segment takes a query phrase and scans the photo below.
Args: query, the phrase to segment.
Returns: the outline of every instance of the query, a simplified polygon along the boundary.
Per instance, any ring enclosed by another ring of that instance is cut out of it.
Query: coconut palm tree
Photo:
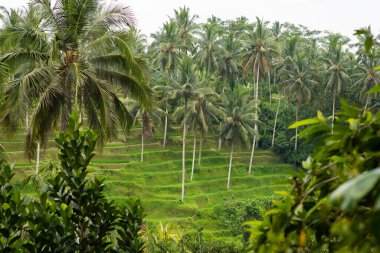
[[[182,106],[177,108],[177,109],[173,114],[173,118],[181,118],[182,122],[186,122],[186,123],[193,132],[193,154],[191,174],[190,180],[194,179],[193,178],[195,161],[196,145],[196,137],[198,132],[200,134],[199,145],[199,150],[198,165],[201,165],[202,140],[207,134],[210,128],[216,123],[222,120],[225,116],[224,111],[214,104],[213,98],[214,98],[218,95],[210,88],[203,88],[195,91],[192,99],[187,106]]]
[[[255,101],[249,100],[248,93],[243,88],[238,86],[234,91],[227,92],[226,97],[228,98],[226,107],[227,113],[227,117],[224,124],[223,129],[221,134],[225,143],[231,147],[230,157],[227,181],[227,189],[231,188],[230,187],[230,183],[232,168],[233,153],[235,148],[241,147],[245,147],[249,146],[250,137],[251,138],[258,134],[254,127],[256,125],[255,116]]]
[[[153,63],[158,66],[160,66],[164,73],[167,73],[166,77],[167,79],[167,85],[170,85],[171,77],[174,70],[175,64],[179,61],[181,52],[180,51],[180,46],[181,48],[179,37],[177,33],[177,27],[175,21],[170,21],[163,24],[163,26],[158,33],[153,34],[150,36],[154,39],[152,43],[150,48],[153,52]]]
[[[303,103],[308,102],[311,98],[311,87],[319,83],[314,79],[312,64],[304,55],[298,54],[292,61],[293,66],[291,70],[283,70],[282,74],[285,80],[281,83],[285,84],[284,92],[288,97],[291,100],[295,101],[296,107],[296,121],[298,121],[298,117],[300,108]],[[295,146],[294,148],[297,152],[298,142],[298,128],[297,126],[295,136]]]
[[[156,126],[161,126],[163,116],[165,115],[165,111],[156,106],[152,106],[146,107],[140,104],[138,104],[133,106],[133,107],[130,111],[134,118],[134,125],[140,122],[141,126],[141,157],[140,161],[143,162],[144,160],[144,141],[153,139],[153,133]]]
[[[331,127],[333,132],[334,124],[336,103],[336,99],[339,95],[343,86],[351,82],[348,72],[347,59],[342,51],[342,47],[345,43],[345,42],[340,35],[332,35],[328,37],[329,41],[329,45],[328,56],[324,58],[328,66],[327,72],[329,76],[326,85],[325,92],[330,91],[332,94],[332,116]]]
[[[372,53],[363,58],[361,62],[360,61],[358,67],[359,73],[353,75],[358,79],[355,84],[356,87],[359,87],[360,91],[359,95],[360,99],[365,100],[365,111],[369,105],[372,98],[376,96],[376,92],[375,94],[368,93],[369,90],[375,86],[380,83],[380,77],[378,71],[374,68],[379,65],[379,57],[375,56],[373,51]]]
[[[259,86],[260,74],[264,75],[269,73],[270,67],[270,58],[274,51],[273,46],[272,40],[264,22],[258,18],[257,19],[254,29],[247,35],[244,41],[244,45],[245,51],[243,57],[243,69],[246,76],[250,71],[256,80],[254,82],[254,87],[253,91],[254,95],[254,101],[256,102],[256,106],[257,111],[259,107]],[[252,148],[257,145],[256,134],[252,143]],[[258,122],[258,111],[256,112],[255,121]],[[258,127],[256,123],[255,130],[258,133]]]
[[[116,87],[120,87],[141,104],[148,104],[150,100],[151,90],[146,84],[145,73],[139,57],[128,43],[128,34],[119,30],[134,26],[134,19],[130,9],[120,5],[110,5],[103,7],[100,0],[59,1],[52,7],[50,1],[42,0],[32,0],[33,4],[25,14],[24,21],[3,33],[3,43],[9,45],[7,51],[2,54],[0,61],[8,66],[12,71],[12,77],[6,84],[4,102],[1,113],[1,124],[7,130],[13,129],[24,117],[27,107],[25,101],[37,103],[32,114],[28,133],[26,139],[27,155],[32,158],[37,141],[37,146],[46,144],[48,133],[57,125],[64,131],[72,111],[78,111],[86,123],[99,132],[101,143],[116,136],[118,121],[124,129],[128,129],[132,124],[132,117],[115,92]]]
[[[194,36],[198,28],[198,26],[195,22],[195,20],[199,17],[196,15],[192,15],[190,14],[190,10],[189,8],[184,6],[185,7],[180,7],[179,10],[174,10],[174,17],[170,19],[170,20],[176,24],[177,31],[176,32],[180,39],[181,45],[181,51],[186,54],[189,52],[193,51],[194,47],[195,40],[195,36]]]
[[[229,32],[228,34],[222,37],[221,41],[221,45],[218,53],[219,57],[219,74],[224,82],[229,85],[230,89],[233,90],[235,86],[239,71],[240,67],[239,61],[240,55],[240,44],[232,32]]]
[[[208,77],[211,72],[215,72],[218,66],[217,57],[217,53],[219,46],[219,41],[217,33],[215,26],[208,24],[204,24],[202,28],[200,35],[198,50],[195,56],[198,61],[200,66],[205,72]]]

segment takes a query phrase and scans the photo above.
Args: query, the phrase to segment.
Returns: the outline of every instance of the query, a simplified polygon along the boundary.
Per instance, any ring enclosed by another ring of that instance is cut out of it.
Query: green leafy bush
[[[88,177],[87,167],[94,155],[94,150],[98,137],[92,130],[82,131],[75,115],[70,120],[66,133],[60,133],[56,140],[58,146],[60,165],[58,171],[53,173],[47,181],[47,189],[36,199],[28,200],[12,187],[10,183],[12,176],[12,166],[6,164],[4,160],[0,161],[0,246],[2,252],[143,252],[144,245],[140,235],[140,229],[143,222],[144,213],[139,200],[127,202],[126,206],[117,206],[111,201],[107,200],[103,194],[104,185],[102,179]]]
[[[303,162],[304,170],[293,177],[293,192],[279,192],[282,197],[280,200],[273,200],[272,205],[264,217],[264,221],[255,221],[249,222],[251,235],[249,251],[260,252],[380,252],[380,172],[379,168],[380,158],[380,113],[373,114],[342,101],[342,110],[335,122],[333,132],[330,126],[330,119],[324,118],[320,112],[316,118],[303,120],[290,127],[312,125],[299,134],[309,142],[313,141],[315,146],[313,155]]]

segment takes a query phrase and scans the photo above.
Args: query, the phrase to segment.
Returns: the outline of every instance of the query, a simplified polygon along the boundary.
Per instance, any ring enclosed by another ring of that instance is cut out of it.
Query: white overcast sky
[[[191,13],[200,15],[199,21],[204,21],[212,15],[225,19],[234,19],[243,15],[252,21],[257,16],[266,20],[271,21],[290,22],[296,24],[301,24],[311,29],[322,30],[328,30],[334,32],[338,32],[351,38],[354,30],[371,24],[372,30],[375,34],[380,34],[380,19],[379,15],[380,5],[380,0],[232,0],[160,0],[119,0],[118,2],[122,3],[131,7],[134,12],[138,22],[138,28],[147,35],[158,30],[159,27],[167,20],[167,16],[173,16],[173,10],[183,6],[190,7]],[[26,4],[29,0],[0,0],[0,5],[10,8],[16,8],[21,7]]]

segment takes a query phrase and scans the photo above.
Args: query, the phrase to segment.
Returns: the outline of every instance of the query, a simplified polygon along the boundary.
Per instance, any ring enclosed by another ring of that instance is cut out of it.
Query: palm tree
[[[239,41],[235,39],[234,33],[230,32],[225,36],[222,37],[221,44],[218,55],[219,55],[219,73],[225,83],[228,83],[231,90],[233,90],[235,86],[240,66],[239,63],[240,53],[239,55],[240,48]]]
[[[302,104],[309,101],[311,98],[311,86],[319,83],[314,80],[312,65],[310,61],[303,55],[299,54],[291,61],[293,65],[291,70],[283,70],[284,81],[283,82],[285,85],[284,93],[287,94],[288,98],[295,101],[296,107],[296,121],[298,121],[299,110]],[[297,126],[295,137],[295,151],[297,151],[298,141],[298,128]]]
[[[227,109],[227,117],[221,134],[225,143],[231,147],[229,166],[227,181],[227,189],[231,188],[230,187],[230,183],[232,168],[233,153],[235,147],[244,147],[249,146],[249,141],[251,137],[255,136],[258,132],[253,128],[256,124],[255,117],[255,101],[248,101],[248,93],[241,88],[242,87],[238,87],[233,91],[227,93],[228,100]]]
[[[182,106],[177,108],[177,110],[173,113],[173,117],[182,119],[182,122],[185,122],[189,126],[193,133],[193,138],[194,142],[193,147],[193,154],[191,174],[190,180],[194,179],[193,178],[195,161],[196,143],[196,136],[198,131],[200,133],[199,146],[199,150],[198,165],[202,164],[201,163],[202,140],[207,134],[209,130],[213,124],[222,120],[225,116],[224,111],[214,105],[212,98],[216,97],[216,93],[211,89],[203,88],[195,91],[192,99],[187,106]]]
[[[244,65],[244,72],[248,73],[250,70],[256,79],[254,87],[254,98],[256,111],[255,116],[255,122],[258,122],[259,94],[259,88],[260,72],[265,74],[269,73],[270,67],[270,58],[274,51],[272,42],[267,29],[264,22],[258,18],[257,19],[256,25],[253,31],[249,33],[245,41],[245,45],[246,51],[243,57]],[[254,148],[257,144],[256,139],[257,135],[254,136],[252,143],[252,150],[251,161],[253,158],[254,152]],[[258,127],[255,123],[255,131],[258,132]]]
[[[147,140],[151,140],[153,136],[154,127],[155,125],[160,126],[162,122],[162,116],[166,113],[158,107],[154,106],[145,107],[141,105],[135,105],[131,111],[131,113],[134,117],[134,124],[138,123],[139,118],[140,119],[141,127],[141,157],[140,161],[143,162],[144,160],[144,141]]]
[[[174,80],[173,84],[174,90],[173,88],[172,97],[175,98],[183,98],[185,103],[185,108],[187,108],[189,100],[193,97],[194,93],[193,92],[193,85],[196,81],[196,77],[195,72],[196,71],[195,66],[191,57],[185,55],[179,63],[178,68],[178,77],[177,75],[178,82]],[[186,148],[185,150],[186,142],[186,133],[188,126],[186,121],[183,121],[182,124],[183,131],[182,150],[182,185],[181,198],[181,202],[184,202],[185,180],[186,167],[185,166],[185,159],[186,153],[185,155]]]
[[[200,67],[205,70],[206,76],[209,76],[210,72],[216,71],[218,66],[216,53],[217,53],[219,46],[219,40],[217,35],[217,31],[214,25],[206,24],[202,27],[201,37],[199,40],[199,50],[195,56],[198,60]]]
[[[153,61],[156,65],[160,66],[164,73],[167,72],[167,85],[170,85],[171,76],[174,69],[175,64],[179,61],[180,57],[180,49],[181,45],[180,44],[179,37],[176,32],[177,28],[175,21],[171,21],[165,23],[159,32],[151,35],[154,40],[151,45],[151,49],[153,52]]]
[[[332,92],[332,97],[333,101],[332,108],[332,117],[331,126],[333,131],[334,126],[335,112],[336,102],[336,98],[340,93],[343,86],[351,82],[351,80],[347,72],[347,60],[345,56],[342,51],[342,47],[345,43],[340,35],[332,35],[328,37],[329,41],[329,48],[328,55],[325,59],[328,65],[327,71],[329,75],[328,80],[326,86],[326,91]]]
[[[190,10],[190,9],[184,6],[184,7],[178,9],[180,10],[174,10],[174,18],[170,18],[172,19],[170,20],[176,24],[177,31],[176,32],[180,39],[181,43],[181,50],[186,54],[192,51],[194,47],[194,42],[195,38],[194,36],[198,28],[197,23],[196,25],[195,20],[199,17],[196,15],[192,15],[191,17]]]
[[[372,53],[364,57],[363,58],[358,67],[359,71],[360,72],[354,75],[358,79],[355,84],[356,87],[360,87],[360,91],[359,96],[361,99],[365,99],[365,110],[367,109],[371,100],[372,96],[376,96],[376,94],[371,94],[367,92],[376,85],[380,83],[380,77],[378,73],[379,72],[375,70],[375,67],[379,65],[379,59],[375,54],[375,52],[372,52]]]
[[[13,126],[18,126],[17,122],[22,120],[27,108],[25,101],[38,103],[32,113],[28,134],[26,138],[27,154],[31,158],[34,154],[34,149],[37,141],[37,146],[46,144],[48,133],[56,126],[60,124],[61,129],[65,130],[70,115],[73,110],[77,110],[90,127],[98,130],[100,137],[101,143],[117,135],[117,121],[126,130],[132,125],[132,117],[115,92],[115,87],[120,87],[141,104],[148,104],[150,100],[151,89],[146,85],[144,67],[135,51],[128,42],[128,34],[119,29],[133,26],[134,20],[129,8],[118,5],[102,6],[100,0],[58,1],[54,6],[50,6],[50,1],[42,0],[34,0],[32,5],[25,15],[25,21],[12,27],[12,29],[3,33],[3,43],[9,45],[8,50],[1,57],[0,61],[12,69],[12,78],[6,85],[4,103],[1,113],[1,123],[6,130],[14,130]],[[33,19],[32,25],[26,22]],[[29,19],[30,14],[35,17]]]

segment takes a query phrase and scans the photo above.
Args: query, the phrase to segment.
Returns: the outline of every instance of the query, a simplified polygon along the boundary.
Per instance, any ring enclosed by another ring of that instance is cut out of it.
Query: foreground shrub
[[[331,119],[324,118],[320,112],[316,118],[296,122],[293,126],[312,125],[299,135],[307,140],[315,142],[315,148],[312,156],[302,163],[305,170],[293,177],[293,192],[279,192],[284,198],[272,201],[272,206],[265,215],[263,221],[254,221],[249,223],[251,236],[249,251],[260,252],[380,252],[380,171],[379,167],[380,159],[380,112],[374,115],[370,112],[357,108],[342,101],[342,112],[335,121],[333,132],[330,127]]]
[[[82,131],[75,115],[70,121],[66,133],[60,133],[56,140],[58,146],[60,165],[57,172],[54,172],[48,180],[47,189],[36,199],[28,200],[12,187],[11,183],[12,173],[12,167],[3,160],[0,161],[0,246],[2,252],[142,252],[144,247],[140,234],[140,229],[143,222],[143,210],[139,200],[126,202],[126,206],[117,206],[111,201],[107,200],[103,194],[104,185],[101,179],[88,177],[87,167],[94,155],[94,150],[98,137],[92,130]]]

